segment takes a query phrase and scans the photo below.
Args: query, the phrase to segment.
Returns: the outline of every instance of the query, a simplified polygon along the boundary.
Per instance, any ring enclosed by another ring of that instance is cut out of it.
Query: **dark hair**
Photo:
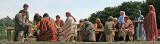
[[[24,4],[23,7],[24,9],[26,6],[30,6],[28,4]]]
[[[49,17],[48,13],[44,13],[43,17]]]
[[[84,19],[84,21],[90,21],[88,19]]]
[[[36,21],[36,22],[41,20],[42,17],[39,15],[35,15],[34,17],[34,21]]]

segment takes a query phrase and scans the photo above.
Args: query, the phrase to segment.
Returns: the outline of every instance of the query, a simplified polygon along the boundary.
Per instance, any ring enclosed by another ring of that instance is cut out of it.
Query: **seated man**
[[[128,16],[124,17],[125,21],[124,19],[125,22],[122,24],[125,26],[122,27],[126,33],[126,40],[129,41],[127,40],[132,41],[133,41],[134,29],[133,23],[132,22]]]
[[[106,22],[105,25],[105,29],[104,30],[106,42],[112,42],[114,39],[114,37],[115,33],[114,35],[115,29],[115,24],[113,20],[113,17],[111,15]]]
[[[14,41],[18,41],[19,38],[18,37],[20,31],[24,31],[24,39],[21,40],[23,41],[24,40],[28,40],[26,38],[29,34],[28,33],[31,29],[32,24],[30,24],[28,18],[27,11],[23,10],[21,10],[15,17],[15,36]],[[31,34],[31,33],[30,32],[30,34]]]
[[[83,24],[81,28],[80,28],[82,39],[84,42],[96,42],[95,31],[94,25],[90,22],[89,23],[88,19],[84,19],[82,22]]]
[[[104,27],[100,19],[98,18],[96,18],[96,24],[94,24],[96,30],[104,30]],[[103,32],[96,32],[96,41],[101,42],[99,41],[104,41],[104,39]]]
[[[56,15],[56,21],[55,22],[58,27],[62,27],[65,23],[62,19],[61,20],[59,15]]]
[[[37,38],[38,41],[47,41],[56,42],[57,40],[57,30],[56,32],[57,28],[56,24],[54,20],[55,19],[53,19],[50,17],[49,17],[48,13],[46,13],[43,15],[43,19],[42,17],[40,23],[40,29],[39,27],[40,31]]]

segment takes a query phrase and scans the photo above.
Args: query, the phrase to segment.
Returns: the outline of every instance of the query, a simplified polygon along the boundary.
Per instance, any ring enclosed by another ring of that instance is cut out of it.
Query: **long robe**
[[[105,24],[105,30],[104,28],[105,37],[107,42],[112,42],[114,38],[115,33],[114,32],[115,25],[113,21],[107,21]]]
[[[156,20],[156,15],[155,10],[153,5],[149,5],[150,10],[146,17],[145,17],[143,22],[144,24],[144,28],[146,32],[146,37],[147,41],[151,41],[156,39],[158,36],[158,30]]]
[[[124,27],[123,28],[125,29],[126,33],[129,37],[129,40],[133,41],[131,40],[133,40],[134,30],[134,26],[131,20],[127,20],[127,22],[124,22]]]
[[[135,34],[136,40],[146,40],[146,34],[143,26],[143,22],[135,22]],[[140,15],[137,15],[135,18],[135,20],[138,20],[143,21],[144,18],[142,14],[141,16],[141,12],[139,10]]]
[[[92,33],[95,33],[95,29],[92,23],[88,21],[85,21],[80,30],[82,35],[80,36],[82,36],[82,40],[85,41],[89,42],[89,41],[90,35],[89,37],[90,33],[94,32]]]
[[[120,25],[120,23],[119,22],[115,23],[115,30],[116,28],[114,40],[116,41],[120,41],[121,39],[120,34],[121,36],[120,30],[121,32],[120,28],[121,30]]]
[[[75,36],[76,36],[77,32],[76,28],[77,28],[76,22],[74,21],[73,17],[67,17],[67,18],[64,25],[60,28],[62,29],[59,29],[59,33],[60,32],[58,36],[58,40],[62,42],[67,42],[71,41],[71,38]]]
[[[120,27],[122,27],[122,23],[124,22],[124,17],[126,16],[124,12],[124,16],[120,16],[118,19],[119,24],[120,22]]]
[[[38,36],[38,40],[41,41],[50,41],[55,42],[57,39],[57,33],[56,29],[57,29],[55,22],[52,18],[48,17],[44,17],[46,18],[42,18],[40,24],[40,34]]]

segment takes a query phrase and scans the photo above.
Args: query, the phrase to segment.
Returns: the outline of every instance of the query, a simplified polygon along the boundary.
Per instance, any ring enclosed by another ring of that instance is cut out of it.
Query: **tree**
[[[108,7],[104,8],[104,10],[103,11],[99,11],[95,13],[91,14],[91,16],[89,18],[90,21],[94,23],[95,23],[95,19],[98,18],[100,18],[103,24],[105,24],[105,22],[109,16],[112,16],[118,18],[120,15],[120,11],[125,11],[126,15],[130,17],[132,20],[136,14],[136,11],[139,9],[145,10],[142,8],[141,8],[143,4],[144,6],[144,3],[140,2],[125,2],[123,3],[122,4],[122,5],[115,7]]]
[[[95,13],[91,14],[92,15],[88,18],[90,22],[91,21],[93,23],[95,23],[95,19],[98,18],[100,18],[103,24],[105,24],[106,19],[107,21],[108,16],[112,16],[118,18],[120,15],[120,11],[125,11],[126,15],[130,17],[131,19],[132,20],[133,20],[135,15],[136,15],[136,12],[139,8],[141,10],[143,15],[146,16],[149,11],[148,5],[152,5],[150,4],[154,5],[155,9],[156,9],[157,21],[158,28],[160,28],[160,22],[159,24],[160,20],[160,2],[159,4],[160,0],[150,0],[152,1],[148,0],[145,2],[131,2],[133,1],[129,2],[125,2],[120,5],[116,7],[108,7],[104,8],[104,10],[103,11],[99,11]]]

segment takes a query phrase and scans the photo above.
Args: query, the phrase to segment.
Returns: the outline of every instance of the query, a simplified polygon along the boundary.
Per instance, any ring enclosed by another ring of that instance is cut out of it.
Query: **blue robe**
[[[124,22],[124,17],[126,16],[124,12],[124,16],[120,16],[118,19],[119,24],[120,22],[120,27],[122,27],[122,22]]]
[[[144,29],[143,24],[142,22],[136,22],[135,25],[135,34],[136,40],[146,40],[146,34]],[[143,17],[145,16],[141,15],[141,11],[139,10],[138,10],[140,14],[140,15],[135,16],[135,20],[143,20],[145,18]]]

